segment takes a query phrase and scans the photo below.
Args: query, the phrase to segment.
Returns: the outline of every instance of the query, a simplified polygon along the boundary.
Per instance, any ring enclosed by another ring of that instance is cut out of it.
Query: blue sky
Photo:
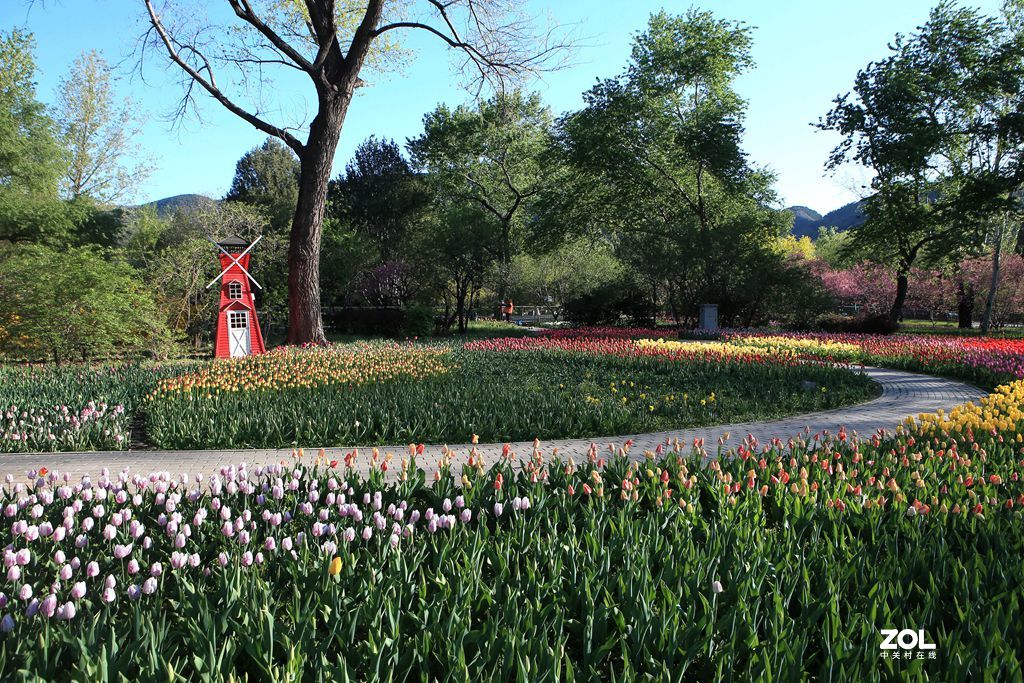
[[[724,0],[696,2],[629,0],[527,0],[530,7],[574,28],[584,39],[571,68],[548,75],[534,86],[557,114],[580,107],[582,93],[598,79],[618,74],[627,62],[632,37],[644,27],[650,14],[659,10],[682,13],[692,6],[711,9],[720,17],[741,20],[755,28],[753,55],[757,67],[742,78],[737,87],[749,103],[745,148],[754,163],[775,170],[782,204],[804,204],[823,213],[855,199],[867,178],[854,167],[828,177],[822,166],[838,138],[812,129],[810,124],[826,113],[834,96],[848,90],[859,67],[886,54],[886,45],[896,32],[908,32],[925,20],[934,0],[862,0],[856,3],[825,0]],[[148,118],[140,144],[154,164],[154,173],[138,193],[139,202],[187,192],[221,197],[230,183],[235,162],[247,150],[261,143],[264,136],[208,99],[201,100],[202,121],[190,120],[175,128],[168,121],[180,94],[176,73],[156,59],[145,72],[145,81],[130,75],[130,56],[144,27],[142,3],[135,0],[54,0],[29,8],[23,0],[0,0],[0,28],[22,26],[36,34],[40,99],[51,102],[57,82],[80,51],[100,48],[111,62],[125,61],[124,75],[117,85],[121,94],[134,98]],[[419,133],[423,115],[442,101],[455,105],[469,98],[451,76],[448,57],[440,43],[423,35],[414,37],[415,60],[404,72],[376,79],[359,93],[350,108],[334,168],[341,171],[357,144],[372,134],[402,141]],[[284,103],[272,117],[283,121],[303,111],[307,84],[290,79],[277,81],[274,100]],[[988,0],[968,4],[994,14],[1000,2]]]

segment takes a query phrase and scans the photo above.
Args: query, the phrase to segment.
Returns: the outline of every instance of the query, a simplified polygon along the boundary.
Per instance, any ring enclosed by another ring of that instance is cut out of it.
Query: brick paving
[[[720,437],[729,433],[731,444],[736,444],[749,434],[762,443],[777,437],[786,440],[804,430],[814,434],[826,431],[834,433],[843,425],[850,434],[870,435],[880,429],[892,429],[909,415],[945,410],[987,395],[984,391],[962,383],[940,378],[888,369],[865,368],[864,372],[883,387],[883,395],[876,399],[856,406],[801,415],[774,421],[745,423],[644,434],[596,438],[551,440],[540,444],[546,457],[556,452],[563,458],[584,459],[592,442],[604,453],[610,446],[617,447],[629,439],[633,439],[632,456],[637,457],[663,443],[679,439],[685,444],[702,437],[709,451],[714,452]],[[251,467],[293,460],[291,449],[248,449],[240,450],[163,451],[153,450],[27,454],[0,454],[0,476],[9,473],[21,479],[28,470],[43,467],[69,473],[76,479],[86,474],[96,477],[105,466],[113,472],[128,466],[131,472],[147,474],[156,471],[209,475],[219,470],[222,465],[244,463]],[[442,452],[442,445],[428,445],[417,462],[431,476]],[[494,463],[500,455],[504,444],[481,444],[476,447],[487,463]],[[453,469],[466,460],[471,445],[450,445],[456,453]],[[533,451],[533,441],[510,444],[518,457],[528,457]],[[352,448],[325,448],[327,458],[341,460]],[[357,466],[365,476],[370,448],[361,447]],[[400,459],[407,451],[407,445],[380,448]],[[316,456],[318,448],[305,449],[305,456]]]

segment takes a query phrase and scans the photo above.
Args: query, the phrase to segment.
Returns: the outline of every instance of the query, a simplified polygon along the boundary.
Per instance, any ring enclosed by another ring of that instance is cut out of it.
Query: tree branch
[[[218,87],[209,61],[196,46],[181,43],[172,38],[168,33],[154,7],[152,0],[144,0],[152,26],[166,50],[170,59],[176,64],[191,78],[193,83],[197,83],[227,109],[252,125],[259,130],[282,140],[299,155],[304,152],[304,144],[284,129],[273,125],[241,107],[225,95]],[[203,66],[196,68],[178,53],[181,46],[201,61]]]

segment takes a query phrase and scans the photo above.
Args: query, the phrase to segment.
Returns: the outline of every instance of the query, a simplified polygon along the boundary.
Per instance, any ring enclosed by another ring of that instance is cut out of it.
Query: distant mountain
[[[825,227],[835,227],[840,231],[844,231],[862,224],[865,220],[862,201],[854,201],[822,216],[815,211],[804,206],[795,206],[786,208],[794,215],[794,223],[791,231],[794,236],[798,237],[809,236],[812,240],[817,238],[820,228]]]
[[[150,207],[155,207],[157,214],[162,218],[169,218],[179,211],[192,211],[208,207],[217,203],[217,201],[206,196],[197,194],[182,194],[153,201],[141,206]]]
[[[793,235],[797,237],[810,236],[813,238],[817,236],[822,215],[815,211],[805,206],[795,206],[787,208],[794,216],[794,223],[791,231]]]

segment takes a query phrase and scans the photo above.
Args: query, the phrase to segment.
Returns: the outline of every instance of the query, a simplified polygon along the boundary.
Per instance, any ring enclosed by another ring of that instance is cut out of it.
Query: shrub
[[[0,325],[4,350],[29,359],[51,358],[57,361],[137,352],[163,344],[167,338],[166,328],[157,315],[154,292],[143,285],[134,269],[126,263],[106,259],[100,251],[88,248],[73,248],[59,251],[39,246],[17,248],[0,262]]]
[[[324,313],[325,326],[331,331],[342,334],[373,336],[407,337],[426,336],[435,330],[434,312],[428,306],[413,305],[405,308],[395,307],[351,307],[335,308]]]
[[[894,334],[898,329],[898,325],[892,322],[888,315],[871,313],[855,316],[846,316],[835,314],[820,315],[815,322],[815,327],[822,331],[836,333],[849,333],[889,335]]]
[[[625,318],[634,326],[654,325],[656,314],[656,307],[648,294],[632,283],[621,280],[603,285],[590,292],[568,300],[564,304],[564,315],[570,322],[588,325],[613,325]]]

